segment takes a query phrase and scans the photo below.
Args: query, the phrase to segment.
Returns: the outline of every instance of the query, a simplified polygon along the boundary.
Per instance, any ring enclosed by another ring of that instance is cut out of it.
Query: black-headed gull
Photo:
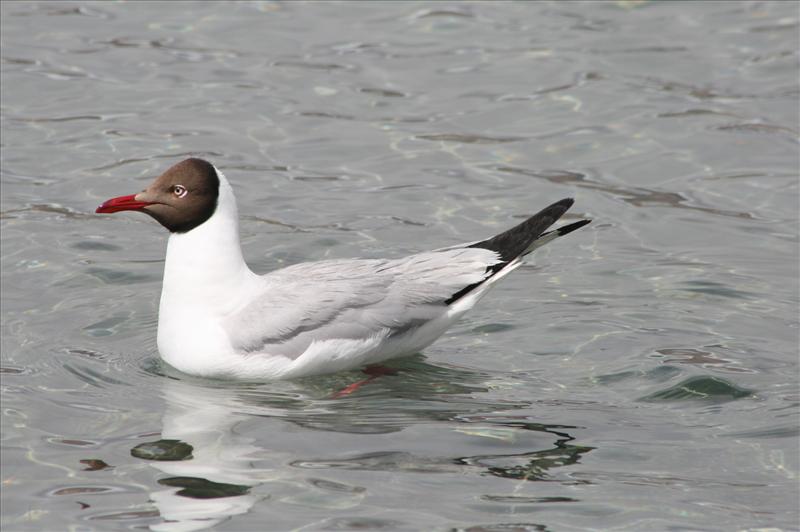
[[[523,257],[537,248],[590,222],[584,219],[545,233],[574,203],[568,198],[550,205],[517,226],[491,238],[396,259],[342,259],[298,264],[263,275],[254,274],[244,262],[240,246],[236,200],[226,177],[210,163],[193,157],[173,166],[141,193],[110,199],[97,208],[98,214],[129,210],[145,212],[171,232],[168,242],[158,320],[157,346],[164,361],[186,373],[205,377],[265,380],[291,378],[353,369],[416,353],[436,340],[484,295],[495,282],[521,265]]]

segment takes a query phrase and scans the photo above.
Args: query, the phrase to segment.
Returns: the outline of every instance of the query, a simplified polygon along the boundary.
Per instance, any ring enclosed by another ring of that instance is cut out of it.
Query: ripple
[[[100,446],[99,442],[95,441],[83,440],[76,439],[56,438],[48,438],[48,442],[77,447],[89,447]]]
[[[118,333],[119,326],[124,324],[130,320],[130,316],[126,315],[121,316],[117,316],[105,319],[99,322],[94,323],[83,328],[91,337],[101,337],[114,335]]]
[[[65,122],[88,120],[104,120],[104,117],[96,115],[79,115],[75,116],[53,117],[40,117],[34,118],[14,117],[8,119],[10,120],[20,122],[38,123]]]
[[[305,481],[317,488],[329,491],[349,493],[362,493],[366,491],[366,488],[359,486],[353,486],[329,480],[316,478],[310,478]]]
[[[594,378],[596,382],[603,385],[607,385],[627,380],[633,378],[642,378],[657,382],[665,382],[682,373],[682,371],[674,366],[664,365],[646,370],[629,370],[616,373],[600,375]]]
[[[756,299],[756,295],[748,292],[732,288],[720,282],[707,280],[691,280],[684,283],[687,287],[681,289],[686,291],[736,299]]]
[[[371,94],[380,96],[388,98],[405,98],[410,97],[408,93],[387,89],[372,88],[366,87],[359,88],[359,92],[367,94]]]
[[[711,109],[696,108],[692,108],[683,111],[667,112],[658,113],[656,116],[659,118],[676,118],[700,116],[714,115],[717,116],[727,116],[725,117],[736,116],[728,112],[723,112]]]
[[[624,201],[638,207],[646,207],[654,204],[698,211],[725,216],[749,219],[755,218],[751,213],[742,211],[735,211],[690,204],[688,198],[679,193],[639,187],[626,187],[607,184],[591,178],[585,173],[561,170],[540,170],[506,166],[500,166],[493,169],[501,172],[524,175],[560,184],[573,184],[578,187],[606,192],[618,197]]]
[[[617,472],[596,471],[592,472],[588,471],[574,474],[576,478],[587,480],[594,484],[614,483],[618,482],[636,486],[667,486],[679,488],[683,490],[688,489],[688,487],[708,489],[712,489],[716,487],[754,489],[765,488],[769,485],[761,482],[737,481],[728,482],[713,479],[650,473],[646,474]]]
[[[548,497],[532,497],[508,495],[482,495],[481,499],[486,501],[513,504],[531,504],[552,503],[575,502],[580,502],[580,500],[575,498],[554,496]]]
[[[95,387],[104,388],[108,385],[116,385],[131,386],[131,384],[103,374],[89,367],[70,363],[63,363],[62,367],[77,377],[82,381]]]
[[[442,17],[469,18],[474,18],[475,16],[466,9],[443,9],[424,9],[417,11],[411,15],[411,19],[420,19]]]
[[[104,242],[92,241],[88,241],[84,240],[73,243],[70,246],[76,249],[84,250],[97,251],[119,251],[123,249],[122,247],[113,244],[109,244]]]
[[[45,495],[50,496],[78,495],[85,494],[97,494],[113,492],[122,493],[128,491],[128,490],[117,487],[105,486],[87,486],[72,486],[56,489],[49,492]]]
[[[38,213],[56,214],[69,219],[79,220],[96,219],[96,216],[57,204],[33,204],[28,207],[8,210],[0,213],[0,217],[7,218],[15,218],[10,214],[25,213],[29,212]],[[46,184],[44,180],[41,184]]]
[[[750,438],[754,439],[769,438],[797,438],[800,434],[800,428],[796,425],[782,425],[745,431],[725,433],[724,436],[734,438]]]
[[[677,357],[680,358],[671,358],[663,360],[665,364],[673,363],[706,366],[717,366],[730,371],[739,372],[748,372],[747,369],[735,366],[733,361],[718,357],[712,352],[699,349],[687,348],[663,348],[655,351],[666,356]]]
[[[742,388],[722,378],[709,376],[696,376],[687,379],[668,388],[650,394],[639,399],[640,401],[651,402],[694,400],[721,401],[729,401],[753,396],[754,391]]]
[[[85,348],[67,348],[63,351],[69,355],[76,356],[88,359],[101,360],[113,360],[115,356],[111,354],[103,352]]]
[[[112,285],[127,285],[154,282],[158,281],[160,277],[153,274],[140,274],[129,271],[106,268],[94,267],[86,270],[87,274],[101,281],[105,284]]]
[[[338,113],[333,113],[325,111],[302,111],[297,113],[299,116],[321,118],[341,120],[354,120],[357,118],[355,116]]]
[[[788,127],[761,123],[744,122],[740,123],[728,124],[713,126],[711,128],[721,131],[743,132],[752,133],[781,134],[790,134],[794,139],[798,134],[798,132]]]
[[[47,16],[67,16],[74,15],[111,20],[115,18],[115,16],[108,12],[94,7],[81,6],[77,7],[72,7],[49,9],[45,12]]]
[[[489,323],[482,325],[478,326],[471,329],[470,332],[483,335],[488,334],[506,331],[515,329],[517,327],[511,324],[503,323]]]
[[[0,374],[9,375],[20,375],[29,374],[33,372],[30,368],[22,367],[16,367],[8,365],[0,366]]]
[[[290,466],[303,469],[343,469],[357,471],[381,471],[427,473],[450,473],[459,471],[461,467],[456,463],[450,460],[421,457],[408,453],[387,451],[381,452],[367,453],[344,459],[329,459],[297,460],[290,462]]]
[[[356,66],[347,64],[335,63],[309,62],[303,61],[278,60],[272,63],[273,66],[317,70],[333,71],[338,70],[353,71],[358,70]]]
[[[349,531],[358,530],[373,530],[390,529],[395,530],[405,528],[405,524],[399,521],[383,519],[363,517],[347,517],[343,518],[332,518],[320,524],[320,530],[345,530]]]
[[[138,510],[136,511],[125,511],[99,514],[88,517],[91,520],[114,521],[129,521],[148,518],[159,517],[160,515],[159,510]]]
[[[543,524],[519,522],[513,522],[509,523],[502,523],[479,525],[470,526],[466,528],[461,528],[457,529],[457,532],[550,532],[551,528]]]
[[[94,172],[99,172],[114,169],[123,166],[139,162],[143,162],[158,159],[176,159],[184,157],[219,158],[223,157],[222,153],[211,151],[198,151],[196,152],[184,152],[164,154],[155,155],[147,157],[129,158],[121,159],[109,164],[91,168],[90,170]]]
[[[501,137],[485,136],[481,135],[465,134],[446,133],[444,134],[430,134],[418,135],[414,138],[433,141],[473,144],[497,144],[515,142],[528,140],[524,137],[509,136]]]

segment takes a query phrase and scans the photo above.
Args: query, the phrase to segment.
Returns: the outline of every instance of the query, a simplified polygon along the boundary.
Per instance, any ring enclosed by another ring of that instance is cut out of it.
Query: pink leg
[[[387,375],[395,375],[399,372],[392,368],[380,365],[371,365],[362,369],[362,372],[369,376],[369,377],[351,384],[339,391],[332,394],[330,398],[334,399],[349,395],[353,393],[363,386],[380,376]]]

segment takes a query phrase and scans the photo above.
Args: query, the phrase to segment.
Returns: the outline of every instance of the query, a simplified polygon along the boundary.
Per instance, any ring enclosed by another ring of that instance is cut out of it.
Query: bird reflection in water
[[[501,414],[510,411],[530,408],[530,402],[492,399],[491,388],[496,375],[425,363],[419,356],[392,365],[393,369],[352,394],[336,395],[362,376],[355,372],[282,383],[248,384],[163,378],[163,393],[166,403],[160,440],[137,444],[130,452],[167,475],[156,482],[163,488],[149,494],[163,521],[150,526],[154,530],[199,530],[213,527],[225,519],[247,512],[260,500],[275,496],[280,502],[289,489],[315,487],[321,470],[382,471],[489,475],[516,480],[556,481],[549,472],[576,463],[593,448],[571,444],[574,438],[565,431],[575,427],[537,424],[525,415]],[[319,431],[335,432],[360,442],[361,434],[386,434],[433,422],[465,434],[481,435],[481,431],[539,433],[552,442],[545,449],[509,454],[486,454],[471,456],[436,456],[437,449],[430,449],[430,455],[389,450],[351,455],[352,446],[341,449],[350,456],[319,457],[332,451]],[[261,439],[235,427],[238,423],[258,419],[259,433],[280,434],[280,438]],[[367,490],[357,486],[348,493],[356,506],[367,494]],[[316,433],[314,440],[322,443],[309,451],[300,450],[309,446],[308,429]],[[287,421],[302,430],[286,431]],[[315,453],[314,457],[302,458],[303,452]]]

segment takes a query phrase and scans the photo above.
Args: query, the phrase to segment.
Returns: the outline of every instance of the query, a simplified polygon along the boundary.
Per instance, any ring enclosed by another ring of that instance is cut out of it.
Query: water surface
[[[472,530],[798,530],[798,521],[798,6],[791,2],[427,3],[171,2],[167,3],[2,2],[2,530]],[[160,364],[155,346],[156,314],[166,235],[151,219],[138,215],[94,216],[94,207],[109,197],[136,192],[168,166],[190,155],[208,158],[227,174],[239,197],[244,254],[256,272],[321,258],[392,257],[490,236],[563,196],[577,198],[567,221],[588,215],[595,223],[539,251],[534,261],[505,280],[438,343],[348,395],[340,392],[366,376],[357,372],[280,383],[226,383],[190,378]]]

